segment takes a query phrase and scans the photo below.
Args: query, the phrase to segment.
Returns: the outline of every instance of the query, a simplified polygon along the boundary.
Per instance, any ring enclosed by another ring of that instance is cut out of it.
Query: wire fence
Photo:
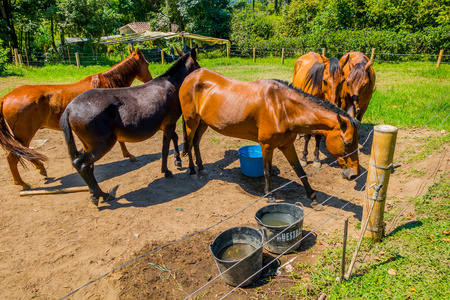
[[[227,221],[248,209],[256,203],[270,194],[300,180],[305,177],[309,177],[337,163],[337,159],[328,165],[314,172],[298,178],[294,179],[262,196],[239,211],[220,221],[206,228],[169,243],[133,259],[113,269],[67,294],[59,299],[64,299],[72,295],[81,289],[97,281],[111,273],[142,258],[181,241],[208,230],[218,225]],[[246,281],[257,274],[287,253],[299,243],[315,232],[322,226],[328,222],[348,205],[365,189],[365,184],[352,198],[324,221],[304,236],[298,242],[265,265],[259,270],[250,276],[220,299],[226,298],[235,291]],[[442,105],[442,107],[427,123],[443,114],[441,122],[435,130],[438,130],[449,120],[450,116],[448,109],[450,103],[442,102],[449,92],[447,92],[427,107],[417,114],[419,115],[433,106]],[[369,171],[367,170],[329,197],[321,202],[319,206],[316,207],[306,214],[303,218],[308,216],[355,182],[357,180],[363,177]],[[418,147],[427,141],[435,131],[431,133],[416,144],[392,165],[397,165],[412,153]],[[190,299],[197,293],[222,276],[219,274],[211,279],[205,284],[184,299]],[[371,130],[359,149],[354,151],[362,150],[368,142],[374,130]],[[273,239],[287,231],[290,227],[289,225],[287,228],[276,235]],[[409,135],[402,144],[409,140],[413,139],[415,135]],[[237,263],[232,267],[224,271],[226,272],[235,267],[240,263]],[[264,242],[268,244],[271,240]],[[421,127],[426,127],[426,124]],[[404,128],[403,126],[400,130]],[[347,154],[351,155],[352,153]]]
[[[59,52],[51,52],[39,51],[27,52],[26,49],[14,51],[10,51],[7,56],[9,62],[17,65],[41,67],[50,64],[60,64],[86,66],[93,65],[109,65],[117,63],[129,54],[121,51],[86,53],[71,51],[68,46]],[[200,48],[196,45],[197,52],[205,54],[206,58],[231,57],[249,58],[254,60],[263,58],[276,57],[281,58],[281,63],[285,59],[295,59],[311,51],[324,54],[327,57],[342,57],[344,54],[354,50],[350,49],[347,51],[331,51],[324,48],[310,48],[306,49],[284,48],[260,48],[240,47],[233,45],[228,48],[224,45],[206,45]],[[376,52],[376,48],[373,57],[376,62],[394,62],[398,63],[405,62],[418,61],[442,64],[450,64],[450,54],[443,54],[442,52],[435,54],[409,54]],[[163,50],[159,47],[153,48],[144,48],[140,48],[148,61],[158,63],[169,63],[174,61],[177,57],[172,46]],[[369,51],[360,50],[370,58],[373,50]],[[187,51],[191,49],[185,45],[182,51]]]

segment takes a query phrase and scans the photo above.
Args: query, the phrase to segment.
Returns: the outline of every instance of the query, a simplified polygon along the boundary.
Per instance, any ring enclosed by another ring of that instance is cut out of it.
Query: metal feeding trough
[[[304,216],[305,216],[303,204],[297,201],[296,205],[285,203],[281,203],[271,204],[263,207],[256,212],[255,217],[259,228],[263,230],[264,246],[265,249],[273,253],[281,254],[287,250],[292,251],[296,250],[300,245],[300,241],[302,237],[302,229]]]
[[[254,283],[259,277],[262,269],[263,247],[262,249],[263,237],[260,231],[252,227],[243,226],[239,227],[234,227],[224,231],[218,235],[210,246],[210,250],[223,279],[226,283],[232,286],[245,286]]]

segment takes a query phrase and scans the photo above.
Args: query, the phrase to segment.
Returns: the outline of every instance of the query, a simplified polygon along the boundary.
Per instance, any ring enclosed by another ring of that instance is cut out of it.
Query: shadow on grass
[[[395,235],[399,232],[403,231],[404,230],[411,229],[422,226],[424,224],[420,221],[416,220],[415,221],[411,221],[404,224],[396,228],[385,237],[390,237]]]

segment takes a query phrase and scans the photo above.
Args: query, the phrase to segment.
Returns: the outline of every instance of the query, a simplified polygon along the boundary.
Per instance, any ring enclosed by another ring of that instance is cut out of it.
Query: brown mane
[[[126,86],[130,79],[122,74],[134,74],[133,70],[138,70],[139,66],[138,62],[131,56],[119,63],[114,66],[110,69],[102,73],[106,82],[106,88],[111,88],[122,87]]]
[[[351,70],[347,78],[347,82],[351,84],[355,83],[358,86],[360,86],[366,78],[367,77],[367,73],[365,69],[365,66],[368,62],[366,58],[363,58],[363,60],[355,65]],[[371,81],[370,75],[369,77],[369,81]]]

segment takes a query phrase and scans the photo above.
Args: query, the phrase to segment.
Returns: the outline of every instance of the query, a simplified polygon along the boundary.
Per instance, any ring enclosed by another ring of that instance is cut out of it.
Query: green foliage
[[[202,35],[211,36],[221,38],[227,38],[229,37],[231,17],[231,12],[228,0],[178,0],[178,9],[182,18],[184,19],[186,25],[186,29],[190,32]]]
[[[276,35],[276,22],[278,21],[276,17],[272,17],[265,13],[261,12],[253,12],[249,9],[234,13],[232,21],[232,29],[231,40],[239,46],[242,47],[251,47],[256,43],[260,43],[266,40],[269,40]]]
[[[4,49],[0,48],[0,75],[1,75],[5,72],[6,68],[7,60],[7,55],[9,51],[9,49]],[[2,41],[0,39],[0,46]]]

